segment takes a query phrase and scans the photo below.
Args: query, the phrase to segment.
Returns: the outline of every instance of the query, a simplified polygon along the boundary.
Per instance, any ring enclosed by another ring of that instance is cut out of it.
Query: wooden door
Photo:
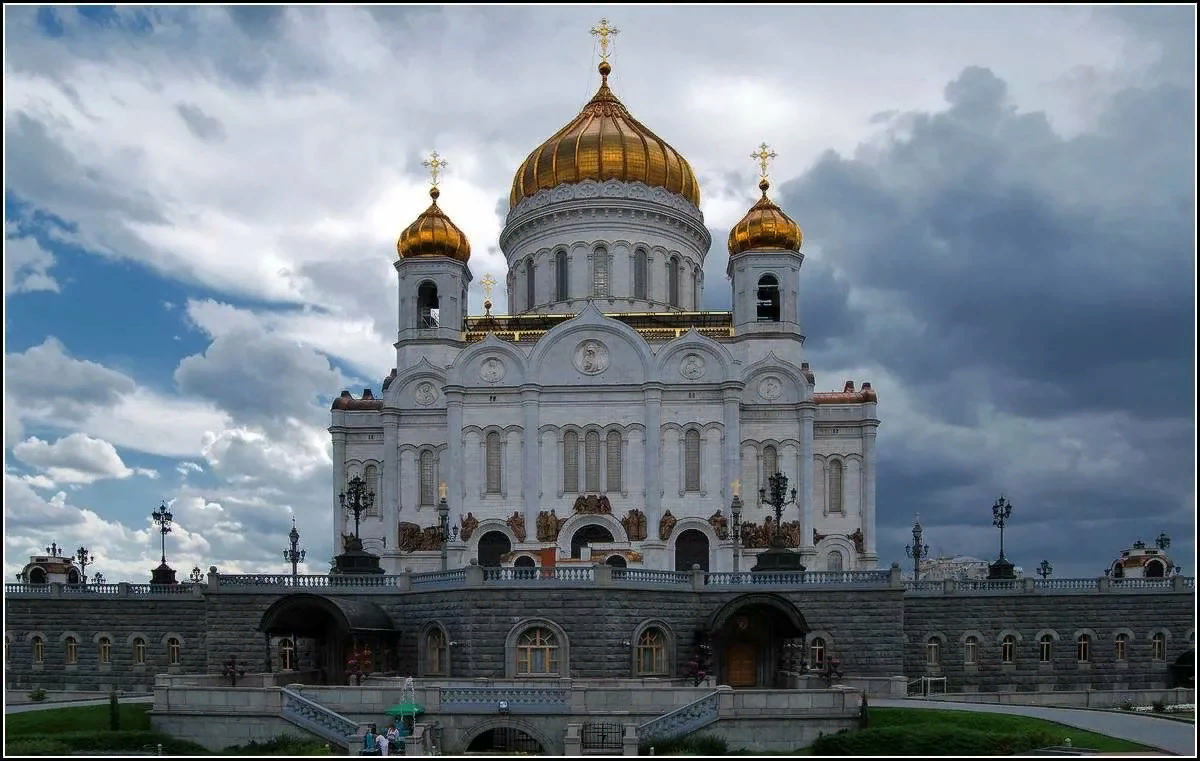
[[[727,650],[727,659],[728,678],[730,686],[736,688],[742,688],[755,687],[757,683],[757,674],[756,651],[754,645],[748,642],[734,642]]]

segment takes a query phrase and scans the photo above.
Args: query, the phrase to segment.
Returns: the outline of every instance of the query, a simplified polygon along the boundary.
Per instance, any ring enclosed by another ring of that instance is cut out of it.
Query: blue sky
[[[602,14],[618,25],[612,86],[633,113],[686,156],[697,172],[714,247],[706,260],[708,308],[728,307],[723,240],[756,195],[752,149],[765,139],[777,151],[772,192],[806,232],[801,309],[819,391],[870,379],[880,395],[878,510],[881,563],[900,560],[915,511],[935,552],[993,556],[997,543],[988,508],[1002,490],[1017,505],[1005,548],[1026,568],[1048,557],[1062,575],[1096,575],[1122,547],[1167,531],[1177,563],[1194,571],[1195,13],[1192,7],[763,7],[770,25],[750,24],[740,8],[91,8],[5,7],[5,572],[10,579],[36,547],[90,545],[108,579],[146,580],[159,555],[148,514],[168,499],[178,520],[167,551],[175,568],[278,569],[293,514],[318,572],[331,554],[328,402],[343,388],[378,387],[392,366],[395,323],[394,238],[427,203],[422,157],[435,148],[450,160],[440,202],[471,239],[476,282],[487,272],[502,281],[505,265],[496,245],[513,172],[529,150],[571,118],[598,84],[590,28]]]

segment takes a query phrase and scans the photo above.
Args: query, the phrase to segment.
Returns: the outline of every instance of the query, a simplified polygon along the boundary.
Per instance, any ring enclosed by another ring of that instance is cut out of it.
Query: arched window
[[[535,285],[536,285],[535,275],[534,256],[529,256],[526,261],[526,310],[532,310],[536,303]]]
[[[927,641],[926,645],[927,661],[927,665],[932,666],[936,666],[940,665],[941,653],[941,641],[935,637],[930,637]]]
[[[1049,634],[1043,634],[1039,640],[1039,659],[1041,663],[1048,663],[1052,662],[1053,636]]]
[[[501,494],[502,471],[501,466],[501,437],[499,432],[494,431],[487,433],[486,440],[486,493],[491,494]]]
[[[589,493],[598,493],[600,489],[600,438],[597,431],[589,431],[585,436],[585,491]]]
[[[709,569],[709,561],[710,549],[708,537],[702,532],[696,529],[689,529],[681,531],[675,541],[675,571],[691,571],[695,565],[706,571]]]
[[[436,494],[434,458],[434,453],[430,450],[423,450],[419,456],[419,476],[420,506],[432,506],[436,504]]]
[[[514,567],[519,568],[535,568],[536,564],[533,558],[527,555],[523,555],[515,559]]]
[[[280,668],[285,671],[291,670],[295,670],[295,646],[292,640],[288,638],[280,639],[279,646],[279,652]]]
[[[770,476],[778,472],[778,460],[777,451],[774,446],[765,446],[762,451],[762,475],[761,484],[765,487],[769,482]]]
[[[610,431],[606,438],[606,491],[610,493],[620,492],[622,488],[622,441],[621,434],[616,431]]]
[[[516,673],[521,676],[550,676],[559,674],[558,657],[558,642],[555,634],[545,627],[533,627],[520,634],[517,643],[517,652]]]
[[[810,641],[810,662],[814,667],[818,667],[824,664],[826,652],[826,644],[824,639],[820,637],[816,637]]]
[[[968,636],[964,642],[964,664],[973,664],[977,663],[978,655],[978,638],[974,636]]]
[[[448,672],[448,645],[445,634],[439,626],[433,626],[426,634],[425,640],[426,656],[426,675],[433,676],[446,676]]]
[[[30,584],[46,584],[48,579],[46,571],[40,567],[35,567],[28,573],[28,579]]]
[[[757,322],[780,322],[780,291],[777,279],[772,275],[768,274],[761,277],[758,283],[757,294]]]
[[[1002,640],[1001,649],[1002,663],[1007,664],[1012,664],[1015,660],[1015,651],[1016,639],[1014,635],[1005,635]]]
[[[829,554],[827,567],[829,571],[843,571],[843,558],[841,552],[837,550],[832,550]]]
[[[1077,662],[1086,662],[1090,660],[1090,635],[1086,634],[1080,634],[1077,639]]]
[[[374,465],[367,465],[364,469],[364,479],[367,490],[376,496],[366,514],[376,516],[380,515],[380,506],[381,502],[378,475],[378,468]]]
[[[79,572],[73,568],[69,570],[68,575],[67,582],[70,584],[79,584],[81,580]]]
[[[564,435],[563,441],[564,483],[564,492],[573,493],[578,492],[578,435],[573,431],[567,431]]]
[[[1163,632],[1155,632],[1151,638],[1152,646],[1152,659],[1158,661],[1165,660],[1165,649],[1166,637]]]
[[[647,298],[647,284],[648,262],[647,252],[639,248],[635,253],[633,270],[634,274],[633,290],[634,294],[634,298],[641,299]]]
[[[168,665],[177,666],[180,664],[181,652],[181,644],[178,638],[172,637],[167,640],[167,647]]]
[[[637,676],[666,675],[666,638],[660,629],[651,627],[643,631],[637,641],[635,659]]]
[[[34,636],[32,639],[32,663],[36,665],[40,665],[44,663],[45,640],[40,636]]]
[[[566,251],[560,250],[555,254],[556,270],[556,301],[562,301],[567,300],[568,296],[568,260]]]
[[[1146,565],[1145,577],[1150,578],[1163,578],[1165,575],[1165,564],[1158,560],[1151,560]]]
[[[693,277],[693,311],[700,311],[701,291],[701,278],[699,270],[697,270]]]
[[[1123,633],[1118,633],[1114,639],[1114,652],[1115,660],[1119,661],[1123,661],[1127,660],[1127,647],[1129,638],[1127,634]]]
[[[607,248],[602,247],[597,247],[594,252],[593,257],[593,296],[607,296],[609,288],[609,265]]]
[[[511,550],[511,543],[507,535],[499,531],[489,531],[480,538],[478,549],[479,566],[496,568],[500,566],[504,555],[508,554]]]
[[[685,492],[700,492],[700,432],[695,429],[691,429],[686,432],[684,439],[685,459]]]
[[[437,328],[439,324],[439,303],[437,287],[432,281],[423,281],[418,288],[418,328]]]
[[[679,258],[673,255],[668,262],[668,300],[671,307],[679,307],[680,303],[679,294]]]
[[[76,665],[78,662],[78,640],[73,636],[69,636],[65,638],[65,643],[66,665]]]
[[[627,562],[623,556],[619,555],[613,555],[606,559],[605,564],[611,567],[618,568],[627,568]]]
[[[133,662],[135,666],[141,666],[146,664],[146,640],[140,637],[133,639]]]
[[[828,485],[827,492],[829,513],[843,513],[843,482],[844,470],[841,460],[834,460],[829,463],[828,474]]]
[[[111,640],[107,637],[101,637],[98,641],[98,661],[100,665],[111,665]]]

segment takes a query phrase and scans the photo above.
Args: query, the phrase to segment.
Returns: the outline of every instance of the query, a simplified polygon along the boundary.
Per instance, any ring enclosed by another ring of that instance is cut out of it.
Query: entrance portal
[[[466,752],[470,754],[542,754],[546,751],[536,739],[522,730],[510,727],[498,727],[485,731],[474,738],[467,747]]]
[[[786,686],[786,672],[794,666],[787,642],[804,636],[809,629],[802,616],[792,603],[776,594],[748,594],[734,599],[719,609],[709,618],[707,631],[711,633],[716,674],[720,682],[735,688],[777,688]]]
[[[693,565],[697,565],[706,572],[709,568],[709,542],[707,536],[701,531],[694,529],[687,529],[678,536],[675,543],[675,571],[691,571]]]
[[[502,556],[510,552],[511,544],[507,536],[500,531],[489,531],[480,538],[478,549],[479,565],[485,567],[500,567]]]
[[[581,551],[583,547],[593,543],[610,543],[614,541],[613,535],[606,527],[595,524],[590,524],[580,528],[573,534],[571,542],[571,557],[576,558],[581,557]]]
[[[746,688],[756,686],[757,659],[754,644],[748,641],[739,641],[730,644],[726,652],[726,661],[728,665],[728,680],[731,687],[738,688]]]
[[[369,601],[328,598],[320,595],[301,593],[283,597],[270,606],[264,614],[259,627],[266,637],[285,637],[294,644],[306,640],[312,643],[312,648],[295,648],[297,670],[316,670],[318,682],[326,684],[346,684],[348,677],[346,670],[348,661],[356,652],[363,656],[369,649],[370,657],[364,657],[364,668],[372,673],[381,674],[398,669],[398,633],[394,629],[390,618],[376,604]],[[274,661],[279,655],[272,653]]]

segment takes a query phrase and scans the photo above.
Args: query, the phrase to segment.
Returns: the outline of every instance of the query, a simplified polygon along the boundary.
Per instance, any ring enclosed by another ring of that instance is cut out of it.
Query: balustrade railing
[[[1170,589],[1173,585],[1172,579],[1164,578],[1114,578],[1110,580],[1111,582],[1111,587],[1115,589],[1119,588],[1130,589]]]
[[[466,568],[414,574],[411,576],[411,584],[413,588],[426,586],[455,585],[459,585],[466,581]]]
[[[906,590],[912,592],[939,592],[944,590],[945,584],[943,580],[920,580],[907,582],[906,586]]]
[[[680,708],[658,717],[638,726],[637,733],[640,742],[651,740],[665,740],[677,736],[688,734],[716,722],[719,718],[719,692],[714,691]]]
[[[625,581],[637,583],[664,584],[691,584],[692,572],[633,568],[614,568],[612,572],[613,581]]]
[[[357,738],[358,724],[324,706],[285,688],[279,688],[284,699],[280,711],[281,717],[324,738],[345,748],[351,749]]]
[[[5,594],[41,595],[48,596],[51,594],[51,588],[49,584],[5,583]]]
[[[570,713],[569,689],[553,687],[540,688],[536,687],[523,688],[511,687],[442,687],[440,691],[440,702],[441,710],[447,712],[474,712],[484,705],[494,707],[499,706],[501,702],[505,703],[509,712],[523,713]]]
[[[960,580],[956,582],[957,590],[967,592],[994,591],[1019,591],[1023,589],[1023,580],[1013,579],[995,579],[991,580]]]
[[[75,585],[66,585],[62,588],[63,594],[118,594],[120,589],[119,584],[77,584]]]
[[[1034,588],[1038,590],[1059,590],[1063,589],[1078,590],[1096,590],[1099,588],[1097,579],[1034,579]]]

